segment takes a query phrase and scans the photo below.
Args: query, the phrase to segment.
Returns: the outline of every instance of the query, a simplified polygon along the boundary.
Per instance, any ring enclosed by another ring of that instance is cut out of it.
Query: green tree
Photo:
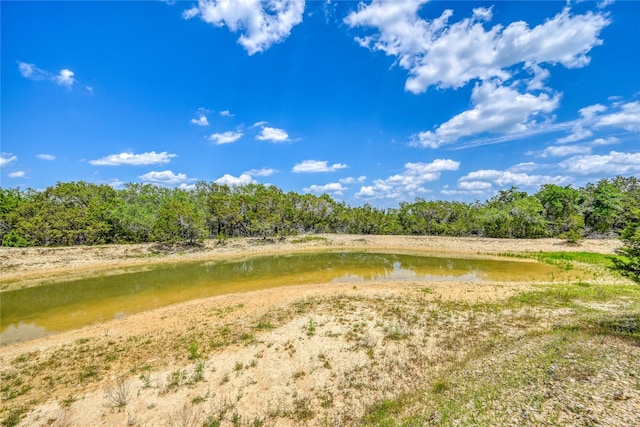
[[[343,211],[343,207],[332,199],[329,195],[325,194],[318,196],[310,194],[298,195],[294,193],[288,193],[288,197],[293,200],[287,203],[287,220],[296,232],[316,232],[321,233],[335,231],[337,227],[343,226],[345,229],[349,227],[347,223],[340,223],[340,218]]]
[[[419,198],[413,203],[401,203],[400,208],[397,213],[397,222],[405,234],[432,235],[442,235],[457,236],[468,235],[477,232],[475,216],[475,207],[466,203],[442,201],[428,201]]]
[[[256,184],[249,184],[243,188],[240,198],[246,223],[246,230],[249,235],[263,237],[288,234],[288,230],[284,220],[283,200],[284,196],[283,192],[275,186],[268,186]]]
[[[206,192],[205,212],[206,210],[206,222],[210,235],[215,236],[225,236],[229,237],[238,235],[238,224],[242,221],[242,217],[238,203],[230,187],[226,185],[219,185],[215,183],[204,186],[201,191]]]
[[[171,195],[171,190],[150,184],[129,183],[125,184],[124,188],[117,192],[118,198],[118,202],[114,209],[113,214],[116,226],[115,237],[117,241],[132,242],[149,242],[153,240],[153,229],[158,217],[158,213],[161,206]]]
[[[390,213],[382,209],[373,207],[369,203],[359,207],[353,207],[348,210],[342,212],[339,220],[342,224],[341,228],[346,229],[346,232],[354,234],[391,234],[399,231],[394,213]]]
[[[617,234],[624,228],[625,216],[625,196],[622,190],[609,180],[604,179],[595,184],[590,184],[583,190],[585,225],[592,235],[606,235]]]
[[[615,265],[618,270],[640,284],[640,209],[634,208],[631,213],[633,220],[631,220],[621,234],[620,237],[624,244],[617,252],[622,257],[615,260]]]
[[[514,238],[535,238],[544,236],[546,231],[546,221],[542,214],[544,209],[539,199],[533,196],[528,196],[526,192],[519,191],[515,186],[508,190],[502,190],[493,198],[488,201],[485,207],[482,211],[484,225],[485,235],[489,237]]]
[[[20,205],[27,201],[32,191],[26,194],[17,189],[6,189],[0,188],[0,240],[3,246],[30,246],[32,243],[19,233],[15,228],[15,222],[17,218],[15,214]]]
[[[622,195],[622,211],[623,211],[619,220],[621,225],[620,227],[623,228],[629,223],[634,221],[633,212],[635,208],[640,207],[640,179],[634,176],[626,177],[619,176],[609,182],[621,191]]]
[[[80,182],[59,183],[40,192],[36,192],[26,201],[18,206],[10,215],[15,235],[19,236],[36,245],[67,245],[113,243],[114,218],[112,214],[114,207],[117,203],[117,196],[115,190],[107,185],[98,185],[79,181]]]
[[[566,237],[571,240],[576,240],[582,237],[584,233],[584,219],[580,211],[580,204],[581,196],[580,191],[569,186],[562,187],[554,184],[544,184],[536,195],[542,204],[545,218],[548,222],[548,235],[555,237]]]
[[[207,235],[205,216],[205,211],[199,206],[195,202],[186,191],[179,189],[175,189],[167,200],[165,200],[159,208],[157,218],[153,228],[153,236],[156,241],[170,243],[186,243],[190,244],[201,243]]]

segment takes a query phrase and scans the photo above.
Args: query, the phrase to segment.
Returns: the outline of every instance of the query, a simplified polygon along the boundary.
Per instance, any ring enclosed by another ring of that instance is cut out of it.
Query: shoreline
[[[581,245],[569,245],[559,239],[494,239],[486,238],[376,235],[372,236],[320,234],[307,237],[290,237],[281,241],[246,238],[231,239],[223,246],[210,239],[199,250],[158,254],[156,244],[113,245],[43,248],[0,248],[0,266],[3,273],[0,282],[0,290],[4,292],[60,282],[76,278],[118,273],[131,268],[186,262],[223,261],[261,256],[328,251],[364,251],[409,252],[417,254],[492,259],[501,259],[500,253],[530,253],[550,251],[587,251],[599,253],[613,253],[621,243],[616,240],[599,240],[583,241]],[[228,299],[239,300],[251,307],[255,299],[267,301],[267,306],[289,303],[306,295],[326,296],[356,287],[352,284],[319,284],[277,286],[265,289],[219,295],[180,302],[131,314],[121,319],[108,319],[91,325],[0,345],[0,355],[6,351],[25,351],[41,342],[53,345],[86,335],[95,336],[111,328],[126,335],[148,330],[135,325],[153,325],[168,328],[175,326],[165,318],[195,319],[204,311],[192,309],[199,306],[215,307]],[[502,298],[513,292],[530,287],[530,283],[520,282],[480,283],[460,281],[429,282],[439,290],[440,298],[474,299],[494,293],[493,297]],[[400,289],[424,286],[424,282],[409,280],[391,280],[381,282],[373,281],[356,285],[361,289]],[[18,267],[5,274],[6,262]],[[509,258],[509,261],[534,262],[529,259]],[[497,287],[511,290],[503,292],[494,292]]]
[[[159,244],[145,244],[57,247],[38,247],[18,248],[0,247],[0,291],[10,291],[68,279],[74,277],[108,273],[132,267],[167,263],[226,260],[255,256],[330,250],[348,250],[412,251],[418,253],[444,254],[462,256],[496,256],[502,253],[580,251],[613,254],[622,242],[613,239],[585,240],[576,245],[570,245],[560,239],[499,239],[467,237],[372,235],[320,234],[288,237],[282,240],[253,238],[233,238],[221,244],[214,240],[206,240],[202,247],[192,248],[180,248],[168,252]]]

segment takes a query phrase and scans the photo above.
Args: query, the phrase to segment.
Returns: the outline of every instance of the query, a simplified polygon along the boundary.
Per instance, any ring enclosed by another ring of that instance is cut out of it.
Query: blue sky
[[[640,28],[640,2],[626,1],[575,2],[313,1],[202,0],[182,2],[143,1],[1,2],[1,186],[42,189],[59,181],[85,181],[116,186],[132,181],[187,188],[199,180],[238,185],[252,182],[275,185],[286,191],[324,193],[353,205],[370,204],[387,208],[416,198],[469,201],[490,199],[497,191],[515,186],[532,194],[545,182],[578,187],[607,177],[640,175]]]

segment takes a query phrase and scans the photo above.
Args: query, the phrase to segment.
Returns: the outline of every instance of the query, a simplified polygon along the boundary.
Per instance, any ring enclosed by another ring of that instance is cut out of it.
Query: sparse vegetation
[[[321,236],[308,235],[301,237],[292,239],[291,242],[294,243],[307,243],[316,241],[319,242],[323,242],[325,243],[329,240],[326,238]]]
[[[200,412],[191,404],[185,403],[181,408],[175,411],[167,417],[166,425],[172,427],[199,427],[203,424],[200,422],[201,416]]]
[[[205,363],[203,360],[199,360],[195,365],[191,379],[193,383],[194,383],[206,380],[205,379],[204,373]]]
[[[309,318],[309,321],[307,327],[307,336],[311,337],[315,335],[316,331],[316,326],[314,321],[313,318]]]
[[[636,412],[640,388],[636,364],[640,354],[640,288],[607,271],[612,258],[581,252],[562,253],[533,253],[523,255],[574,267],[584,264],[600,268],[596,280],[543,284],[456,284],[456,293],[449,284],[409,282],[399,285],[339,287],[340,292],[320,292],[312,298],[301,289],[298,297],[277,299],[265,306],[264,301],[246,306],[241,316],[235,315],[248,296],[227,296],[215,305],[201,308],[205,316],[185,319],[184,326],[122,335],[118,333],[88,335],[54,347],[12,355],[1,369],[3,406],[0,415],[3,425],[16,425],[29,417],[35,407],[52,399],[75,418],[78,409],[98,393],[110,422],[129,425],[147,422],[178,426],[267,425],[507,425],[515,420],[525,425],[619,424]]]
[[[191,340],[190,340],[188,345],[189,355],[189,359],[194,360],[195,360],[201,357],[200,351],[199,348],[199,344],[197,340],[193,339]]]
[[[117,376],[114,380],[108,382],[104,387],[105,396],[109,404],[114,407],[120,409],[124,408],[129,402],[131,391],[130,385],[127,376],[123,374]]]

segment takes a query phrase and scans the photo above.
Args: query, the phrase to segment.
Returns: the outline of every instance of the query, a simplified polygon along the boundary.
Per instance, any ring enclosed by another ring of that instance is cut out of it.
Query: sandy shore
[[[166,425],[201,425],[205,415],[215,413],[231,424],[231,416],[224,418],[225,406],[236,400],[234,408],[248,418],[263,419],[282,405],[282,414],[273,416],[275,426],[308,424],[303,416],[295,413],[300,397],[309,396],[310,408],[317,412],[325,407],[319,396],[327,392],[336,398],[328,414],[343,423],[348,415],[351,395],[338,398],[342,384],[335,376],[356,372],[368,363],[366,353],[353,350],[350,339],[337,340],[333,337],[348,337],[355,325],[368,331],[361,336],[368,342],[363,348],[378,349],[391,366],[411,356],[404,347],[384,338],[389,328],[405,329],[403,322],[382,320],[380,301],[402,301],[407,311],[419,311],[430,304],[463,303],[502,300],[531,286],[523,283],[428,283],[405,281],[399,283],[385,282],[354,286],[350,284],[328,284],[321,286],[294,286],[221,296],[178,304],[79,329],[0,347],[0,365],[8,366],[34,354],[33,366],[49,365],[72,349],[69,365],[62,368],[55,387],[43,385],[52,376],[39,375],[30,398],[38,404],[22,416],[26,425]],[[0,248],[2,290],[34,286],[43,281],[151,263],[222,259],[255,255],[333,249],[380,249],[490,257],[504,252],[579,251],[612,254],[621,243],[614,240],[588,240],[575,247],[556,239],[525,240],[431,237],[323,235],[310,238],[288,238],[284,240],[232,239],[223,244],[210,241],[200,250],[162,250],[154,245],[116,245],[99,247],[43,248]],[[174,391],[170,378],[176,372],[197,370],[197,365],[187,357],[187,347],[196,340],[204,351],[205,341],[215,349],[218,338],[226,343],[225,332],[237,337],[201,360],[207,368],[202,381],[186,381]],[[399,383],[408,388],[412,380],[398,381],[401,370],[370,384],[374,391],[364,397],[375,400],[398,392]],[[126,373],[126,384],[132,394],[124,412],[105,397],[106,391],[122,373]],[[84,384],[78,377],[111,349],[115,352],[105,372],[97,368],[96,380]],[[454,328],[459,319],[441,324],[441,328]],[[191,424],[178,423],[186,417],[199,420]],[[350,309],[332,312],[343,304],[351,305]],[[209,402],[206,411],[195,402]],[[507,333],[521,333],[510,326]],[[361,411],[367,402],[360,399]],[[261,329],[260,324],[275,325]],[[139,371],[145,365],[151,371]]]

